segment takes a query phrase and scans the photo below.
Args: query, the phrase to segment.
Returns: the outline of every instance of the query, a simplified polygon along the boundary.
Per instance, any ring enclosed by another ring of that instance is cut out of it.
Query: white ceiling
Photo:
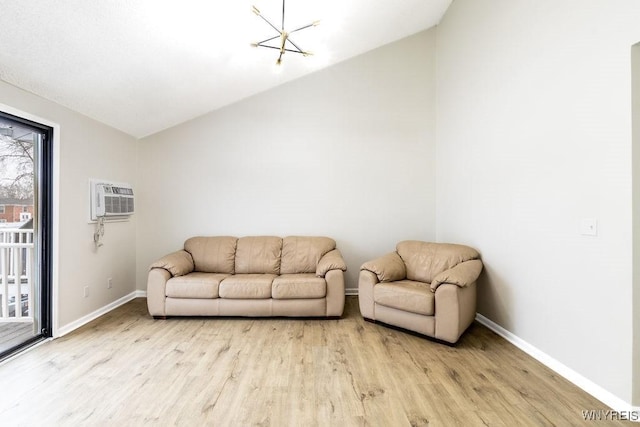
[[[452,0],[290,0],[286,4],[285,30],[290,30],[317,20],[322,21],[319,26],[303,30],[290,36],[302,48],[315,53],[311,58],[287,52],[278,73],[275,64],[278,54],[276,50],[250,47],[250,43],[260,41],[277,33],[250,10],[254,4],[270,21],[279,26],[281,20],[282,0],[22,0],[0,0],[0,79],[112,126],[136,137],[147,136],[306,74],[434,26],[439,22]]]

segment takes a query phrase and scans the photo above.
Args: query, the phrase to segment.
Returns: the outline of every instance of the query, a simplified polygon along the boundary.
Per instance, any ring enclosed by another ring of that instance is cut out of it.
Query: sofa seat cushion
[[[435,294],[431,292],[429,283],[407,280],[400,281],[380,283],[374,286],[373,295],[375,303],[385,306],[422,315],[434,315],[435,311]]]
[[[301,274],[284,274],[277,277],[273,280],[272,289],[272,297],[275,299],[301,299],[324,298],[326,295],[326,282],[324,278],[317,277],[314,273],[305,273]]]
[[[272,274],[237,274],[226,278],[220,283],[219,290],[219,294],[221,298],[234,299],[267,299],[271,298],[272,283],[276,275]]]
[[[219,285],[222,280],[229,276],[228,274],[194,272],[186,275],[174,277],[168,280],[166,286],[166,296],[173,298],[208,299],[219,298]]]

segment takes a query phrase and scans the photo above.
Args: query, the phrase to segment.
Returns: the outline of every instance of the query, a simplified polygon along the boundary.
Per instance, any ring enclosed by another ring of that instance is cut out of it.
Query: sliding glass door
[[[51,335],[51,249],[52,203],[51,198],[52,186],[52,128],[25,119],[0,112],[0,360],[23,348]]]

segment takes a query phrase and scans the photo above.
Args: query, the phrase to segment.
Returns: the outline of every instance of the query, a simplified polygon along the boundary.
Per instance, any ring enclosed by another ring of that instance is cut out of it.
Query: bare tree
[[[34,171],[34,148],[33,133],[31,132],[21,135],[13,135],[13,129],[5,127],[0,129],[0,196],[9,197],[22,198],[21,199],[33,197]]]

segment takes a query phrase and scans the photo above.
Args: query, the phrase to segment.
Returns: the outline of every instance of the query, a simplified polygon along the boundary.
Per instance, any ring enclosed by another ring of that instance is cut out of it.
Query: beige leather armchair
[[[366,319],[395,326],[412,331],[450,343],[456,343],[462,334],[474,320],[476,312],[476,281],[483,267],[478,252],[474,249],[463,245],[414,241],[404,241],[397,244],[396,251],[364,263],[361,268],[359,279],[359,304],[362,315]]]

